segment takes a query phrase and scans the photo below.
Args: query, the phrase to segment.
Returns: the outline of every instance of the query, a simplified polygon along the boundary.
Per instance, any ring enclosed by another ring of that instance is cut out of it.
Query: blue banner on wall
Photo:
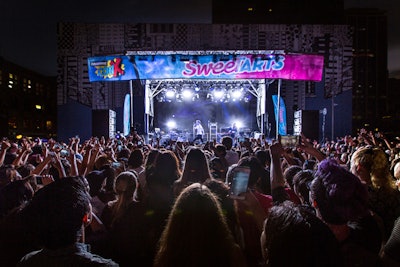
[[[123,124],[123,132],[124,136],[126,136],[130,133],[131,121],[131,99],[129,94],[126,94],[125,97],[124,101],[124,105]]]
[[[279,115],[278,112],[278,96],[276,95],[272,95],[272,101],[273,99],[275,118],[277,122],[278,120],[278,134],[281,135],[287,135],[287,131],[286,114],[286,107],[284,101],[282,97],[280,97],[279,104]]]

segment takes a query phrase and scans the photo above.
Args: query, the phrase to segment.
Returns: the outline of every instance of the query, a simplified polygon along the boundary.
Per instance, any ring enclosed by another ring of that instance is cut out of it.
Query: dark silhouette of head
[[[90,201],[90,197],[88,193],[81,177],[66,177],[55,181],[39,190],[34,196],[24,212],[27,219],[31,224],[32,230],[37,233],[38,241],[45,247],[51,249],[55,249],[74,244],[80,238],[83,233],[83,226],[90,221],[91,210]]]
[[[332,224],[344,224],[349,221],[356,220],[369,214],[369,211],[367,207],[368,197],[367,189],[356,176],[341,166],[333,159],[326,159],[321,161],[310,188],[310,194],[312,201],[316,202],[317,211],[325,222]]]

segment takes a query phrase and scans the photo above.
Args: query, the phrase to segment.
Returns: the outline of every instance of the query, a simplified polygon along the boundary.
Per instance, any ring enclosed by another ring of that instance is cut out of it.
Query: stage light
[[[222,90],[214,90],[213,93],[213,95],[216,100],[220,100],[222,99],[224,95],[224,91]]]
[[[167,121],[166,125],[169,129],[173,129],[176,128],[176,121],[172,120],[168,120],[170,121]]]
[[[168,89],[165,94],[166,97],[170,99],[174,98],[175,96],[175,91],[172,89]]]
[[[236,120],[232,122],[232,126],[235,122],[237,128],[239,129],[244,127],[244,123],[243,122],[239,120]]]
[[[231,95],[233,100],[240,100],[243,94],[244,93],[240,90],[233,90]]]
[[[193,95],[193,92],[189,89],[184,89],[182,92],[182,96],[184,100],[192,99]]]

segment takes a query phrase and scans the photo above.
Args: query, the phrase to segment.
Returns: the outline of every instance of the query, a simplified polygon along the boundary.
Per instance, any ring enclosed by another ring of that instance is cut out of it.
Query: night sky
[[[170,0],[142,1],[133,0],[107,1],[103,0],[91,1],[73,0],[67,1],[25,0],[7,1],[0,1],[0,56],[7,60],[45,75],[51,76],[56,75],[56,53],[57,49],[56,36],[56,26],[59,21],[112,23],[123,22],[158,23],[211,23],[211,0]],[[392,76],[400,76],[400,36],[399,32],[400,18],[400,1],[394,0],[345,0],[345,8],[356,7],[371,7],[386,10],[389,17],[388,22],[388,69]]]

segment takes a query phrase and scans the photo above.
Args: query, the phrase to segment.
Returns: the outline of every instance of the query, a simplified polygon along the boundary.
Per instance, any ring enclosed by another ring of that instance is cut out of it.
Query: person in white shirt
[[[193,143],[195,143],[195,141],[200,140],[202,144],[203,142],[203,136],[205,132],[200,120],[196,120],[193,127],[194,133],[195,134],[195,138],[193,139]]]

